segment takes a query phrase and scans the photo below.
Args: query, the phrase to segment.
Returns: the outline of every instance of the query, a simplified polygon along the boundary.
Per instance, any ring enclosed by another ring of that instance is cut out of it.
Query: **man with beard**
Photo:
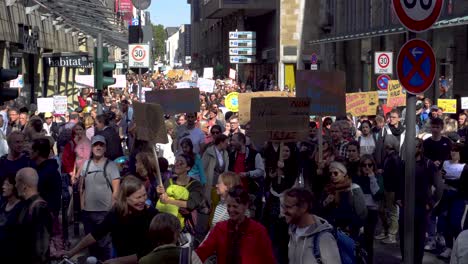
[[[285,219],[289,226],[290,237],[288,255],[290,264],[309,263],[309,264],[320,263],[332,263],[341,264],[340,253],[335,239],[331,232],[333,228],[327,221],[317,216],[312,213],[314,201],[312,193],[308,190],[304,188],[293,188],[285,192],[281,206],[284,212]],[[320,260],[317,259],[314,253],[314,248],[318,249]]]

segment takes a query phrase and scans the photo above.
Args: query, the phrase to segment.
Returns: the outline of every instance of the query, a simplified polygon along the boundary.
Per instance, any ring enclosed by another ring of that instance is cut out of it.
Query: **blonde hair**
[[[444,129],[443,133],[457,132],[458,130],[458,126],[457,121],[451,118],[446,118],[444,123],[445,123]]]
[[[94,124],[94,118],[92,116],[88,115],[85,119],[84,121],[85,129],[87,129],[93,126]]]
[[[241,183],[240,176],[237,174],[233,172],[228,172],[230,171],[222,173],[220,176],[219,176],[222,181],[227,187],[229,189],[237,185],[240,185]]]

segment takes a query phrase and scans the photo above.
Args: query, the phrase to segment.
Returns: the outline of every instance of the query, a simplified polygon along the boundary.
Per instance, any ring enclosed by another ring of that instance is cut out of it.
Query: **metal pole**
[[[138,85],[138,99],[141,100],[142,96],[142,70],[143,69],[139,68],[139,72]]]
[[[96,54],[98,64],[101,64],[103,59],[103,53],[102,48],[103,44],[102,39],[102,34],[100,33],[98,33],[97,42],[97,56]],[[103,100],[102,96],[103,90],[102,92],[103,87],[98,87],[96,86],[95,89],[97,90],[98,94],[98,101],[97,114],[99,115],[103,114],[103,105],[102,107]],[[99,69],[98,65],[95,65],[95,69]],[[98,75],[98,78],[102,78],[103,77]],[[95,72],[94,74],[101,74],[96,72]],[[99,85],[97,83],[94,85]]]
[[[407,264],[412,264],[414,261],[414,245],[415,239],[414,240],[415,231],[414,233],[415,224],[414,220],[415,214],[415,148],[416,128],[415,130],[416,122],[416,96],[409,93],[407,93],[406,106],[406,132],[405,139],[406,137],[405,176],[405,201],[403,202],[404,220],[404,263]],[[415,33],[408,32],[408,40],[415,38]]]

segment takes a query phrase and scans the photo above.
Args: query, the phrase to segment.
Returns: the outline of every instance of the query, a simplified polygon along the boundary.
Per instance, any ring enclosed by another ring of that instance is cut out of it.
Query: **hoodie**
[[[332,230],[333,228],[327,221],[317,216],[314,216],[316,224],[309,226],[305,233],[297,237],[296,232],[297,226],[291,224],[289,229],[290,239],[288,248],[289,262],[291,264],[316,264],[317,262],[314,256],[313,251],[314,247],[313,243],[315,235],[320,235],[318,240],[320,244],[319,247],[321,258],[323,264],[341,264],[341,260],[339,250],[335,239],[332,233],[326,230]]]
[[[58,214],[60,210],[62,185],[61,176],[58,170],[59,166],[56,159],[48,159],[36,166],[37,171],[39,178],[38,186],[38,190],[41,196],[47,203],[49,208],[54,214]]]

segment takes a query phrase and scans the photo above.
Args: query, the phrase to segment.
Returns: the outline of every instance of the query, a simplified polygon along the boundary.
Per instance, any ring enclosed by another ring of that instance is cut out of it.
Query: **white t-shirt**
[[[371,155],[374,153],[375,147],[375,141],[371,134],[367,137],[361,136],[360,139],[360,152],[361,156],[366,155],[366,154]]]

